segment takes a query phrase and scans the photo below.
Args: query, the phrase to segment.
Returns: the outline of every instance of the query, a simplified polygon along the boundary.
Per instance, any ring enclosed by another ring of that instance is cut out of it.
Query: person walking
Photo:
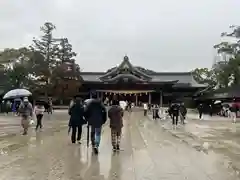
[[[37,122],[35,130],[37,131],[40,126],[40,129],[42,129],[42,120],[45,109],[43,103],[39,102],[36,102],[36,104],[34,108],[34,112],[36,116]]]
[[[98,154],[98,150],[100,143],[101,137],[101,133],[102,125],[105,124],[105,123],[107,119],[107,114],[106,109],[104,105],[101,101],[97,99],[97,97],[96,93],[92,93],[92,99],[86,104],[85,109],[85,117],[88,123],[88,124],[91,128],[91,139],[92,147],[94,151],[95,154]]]
[[[52,114],[53,113],[53,109],[52,98],[48,98],[48,114]]]
[[[147,103],[145,103],[143,104],[144,112],[144,116],[147,116],[148,107]]]
[[[77,136],[77,141],[80,145],[81,144],[82,126],[83,124],[87,124],[86,123],[84,116],[84,108],[82,104],[80,99],[78,98],[76,98],[75,102],[69,109],[70,120],[69,121],[69,127],[71,127],[72,131],[71,137],[71,141],[72,143],[76,143],[76,134]]]
[[[237,106],[235,104],[231,104],[233,105],[228,109],[230,109],[231,119],[232,119],[232,123],[236,123],[237,112],[238,110]]]
[[[179,106],[180,115],[180,119],[182,124],[185,124],[184,120],[186,119],[187,109],[184,104],[185,103],[181,103],[180,108]]]
[[[23,129],[24,130],[23,135],[27,135],[29,126],[29,117],[32,117],[33,115],[33,109],[32,105],[29,101],[27,97],[25,97],[23,101],[20,105],[18,111],[21,118],[21,122]]]
[[[123,110],[120,106],[116,105],[114,105],[109,109],[108,114],[108,116],[110,120],[111,136],[113,151],[115,151],[120,150],[120,146],[121,136],[123,124]]]
[[[172,123],[174,128],[176,129],[177,125],[178,125],[179,111],[179,105],[176,103],[174,103],[173,105],[172,103],[171,110],[170,109],[172,116]]]
[[[200,120],[202,120],[203,110],[203,104],[200,103],[198,107],[199,117]]]
[[[155,120],[159,118],[159,113],[158,115],[159,111],[159,108],[157,104],[156,104],[154,105],[153,105],[152,109],[153,117],[154,121]]]

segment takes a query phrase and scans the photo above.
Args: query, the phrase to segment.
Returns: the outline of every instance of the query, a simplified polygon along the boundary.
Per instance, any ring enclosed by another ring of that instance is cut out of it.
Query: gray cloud
[[[133,64],[158,71],[189,71],[196,67],[210,67],[213,61],[215,53],[212,47],[221,40],[220,37],[220,32],[228,30],[229,25],[240,23],[238,18],[240,14],[239,9],[240,5],[240,1],[236,0],[203,0],[199,1],[187,0],[183,1],[175,0],[143,0],[124,0],[120,1],[104,0],[91,0],[87,1],[79,0],[9,0],[0,2],[0,49],[8,47],[17,47],[30,44],[33,36],[39,36],[39,26],[46,21],[52,21],[57,27],[56,36],[68,37],[78,55],[77,60],[83,70],[88,71],[103,71],[120,63],[124,55],[127,54]]]

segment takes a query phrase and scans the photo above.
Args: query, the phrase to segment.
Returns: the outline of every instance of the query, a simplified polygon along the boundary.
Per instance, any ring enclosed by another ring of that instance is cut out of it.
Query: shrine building
[[[105,72],[81,72],[83,82],[82,86],[80,90],[81,95],[85,98],[90,98],[91,94],[90,91],[96,91],[99,98],[104,99],[107,97],[111,99],[113,95],[117,96],[121,100],[126,100],[131,101],[137,104],[146,102],[150,104],[158,104],[162,106],[174,101],[178,99],[191,99],[198,92],[207,87],[206,85],[200,84],[195,81],[193,77],[192,72],[157,72],[133,65],[126,55],[123,60],[119,66],[114,67],[110,69]]]

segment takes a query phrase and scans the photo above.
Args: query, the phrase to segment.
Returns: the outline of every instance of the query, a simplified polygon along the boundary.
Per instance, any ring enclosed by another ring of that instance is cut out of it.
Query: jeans
[[[98,148],[100,144],[101,136],[101,131],[102,127],[98,128],[96,128],[93,126],[91,126],[91,142],[93,147],[97,147]]]

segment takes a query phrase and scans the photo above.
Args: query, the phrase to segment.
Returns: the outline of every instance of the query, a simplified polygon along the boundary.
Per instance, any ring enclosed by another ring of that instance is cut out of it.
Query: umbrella
[[[31,96],[32,94],[31,92],[25,89],[16,89],[12,90],[8,92],[4,95],[3,99],[12,99],[16,98],[23,97]]]
[[[226,108],[229,108],[231,106],[228,104],[223,104],[222,106]]]
[[[89,123],[87,126],[87,147],[89,147]]]
[[[222,102],[220,100],[216,100],[214,103],[214,104],[218,104]]]
[[[84,109],[86,109],[87,105],[93,100],[91,99],[86,99],[84,102]],[[87,147],[89,147],[89,123],[87,126]]]

